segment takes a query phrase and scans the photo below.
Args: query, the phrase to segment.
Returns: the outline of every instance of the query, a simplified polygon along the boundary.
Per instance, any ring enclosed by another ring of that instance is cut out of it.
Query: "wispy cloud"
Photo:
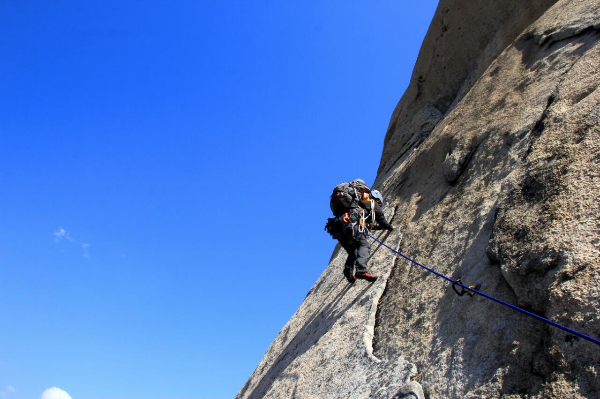
[[[70,236],[70,235],[65,229],[61,228],[60,228],[55,232],[53,233],[55,240],[55,242],[59,243],[62,239],[65,239],[70,242],[73,242],[73,240]]]
[[[83,254],[84,258],[89,258],[89,251],[88,253],[89,244],[85,243],[82,243],[81,246],[83,250]]]
[[[13,386],[8,385],[5,389],[0,392],[0,398],[8,398],[10,394],[11,394],[17,391],[16,390]]]
[[[63,240],[71,244],[75,245],[80,246],[83,252],[83,257],[87,259],[89,256],[89,249],[90,245],[82,240],[78,240],[74,239],[68,231],[63,228],[58,228],[58,230],[53,233],[55,243],[60,244]]]
[[[40,399],[72,399],[70,395],[62,389],[55,387],[45,390]]]

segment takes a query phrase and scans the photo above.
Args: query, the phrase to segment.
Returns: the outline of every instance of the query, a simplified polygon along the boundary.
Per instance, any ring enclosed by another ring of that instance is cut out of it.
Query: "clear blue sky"
[[[3,0],[0,6],[0,284],[0,399],[38,399],[49,387],[58,386],[76,399],[199,399],[232,398],[244,384],[281,328],[290,318],[327,265],[335,243],[322,229],[329,213],[329,195],[336,184],[359,177],[370,183],[374,180],[389,119],[406,86],[438,1],[148,1]]]

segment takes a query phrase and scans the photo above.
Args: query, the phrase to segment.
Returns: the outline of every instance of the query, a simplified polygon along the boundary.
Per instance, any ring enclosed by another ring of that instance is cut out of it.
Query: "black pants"
[[[349,270],[351,274],[354,274],[354,266],[356,266],[355,273],[363,272],[367,272],[367,263],[370,251],[370,242],[366,234],[358,231],[358,225],[346,224],[341,232],[335,235],[335,237],[348,254],[345,264],[345,269]]]

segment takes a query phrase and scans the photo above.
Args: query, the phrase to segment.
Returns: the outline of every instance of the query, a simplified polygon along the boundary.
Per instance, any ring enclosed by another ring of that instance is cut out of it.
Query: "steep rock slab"
[[[416,149],[378,177],[382,190],[397,201],[397,223],[404,227],[404,252],[415,256],[421,262],[449,276],[480,285],[483,291],[595,337],[600,337],[600,131],[597,123],[600,106],[600,29],[600,1],[562,0],[555,4],[500,54]],[[595,345],[481,298],[457,297],[446,283],[403,261],[393,270],[378,309],[374,354],[384,359],[401,355],[416,365],[426,396],[433,398],[484,397],[597,398],[600,391],[600,352]],[[396,132],[407,137],[415,132]]]
[[[598,127],[600,112],[598,27],[600,0],[551,0],[482,2],[442,0],[424,43],[410,85],[391,118],[376,184],[394,202],[395,224],[403,227],[402,251],[449,276],[480,285],[480,290],[596,337],[600,336],[600,271],[600,134]],[[379,397],[474,398],[485,397],[524,398],[598,398],[600,366],[597,346],[482,298],[457,297],[444,281],[405,261],[393,258],[388,251],[375,248],[371,265],[383,278],[372,285],[362,282],[350,288],[341,275],[345,253],[339,249],[307,298],[270,347],[259,366],[237,396],[241,398],[360,398]]]
[[[428,135],[439,121],[467,92],[498,55],[528,26],[547,10],[557,0],[532,0],[524,1],[502,0],[489,1],[479,0],[441,0],[423,43],[412,75],[410,84],[393,113],[385,139],[383,152],[378,173],[380,180],[396,165],[403,161],[403,156],[418,146]]]
[[[381,277],[373,284],[360,280],[351,286],[343,276],[342,272],[347,253],[338,247],[329,265],[297,312],[281,331],[248,381],[235,398],[387,398],[424,399],[421,386],[410,378],[416,374],[415,367],[400,356],[384,362],[373,356],[372,342],[375,317],[378,301],[385,288],[387,279],[396,259],[382,247],[372,247],[370,262],[372,271]],[[386,242],[397,243],[399,236],[397,232],[390,234],[382,234]]]

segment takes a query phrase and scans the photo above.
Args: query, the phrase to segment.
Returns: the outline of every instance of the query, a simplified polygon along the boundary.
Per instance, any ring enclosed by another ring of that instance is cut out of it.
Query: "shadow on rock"
[[[368,290],[371,286],[370,284],[364,287],[346,307],[340,309],[336,309],[344,296],[353,286],[348,284],[329,301],[324,301],[321,305],[308,319],[265,373],[260,372],[261,378],[257,386],[248,394],[247,394],[251,381],[247,382],[240,392],[237,398],[244,398],[255,399],[262,398],[269,391],[276,380],[281,377],[291,378],[295,378],[292,374],[284,373],[288,366],[320,340],[331,328]],[[331,291],[338,287],[346,279],[342,279],[327,292],[323,297],[328,298]]]

